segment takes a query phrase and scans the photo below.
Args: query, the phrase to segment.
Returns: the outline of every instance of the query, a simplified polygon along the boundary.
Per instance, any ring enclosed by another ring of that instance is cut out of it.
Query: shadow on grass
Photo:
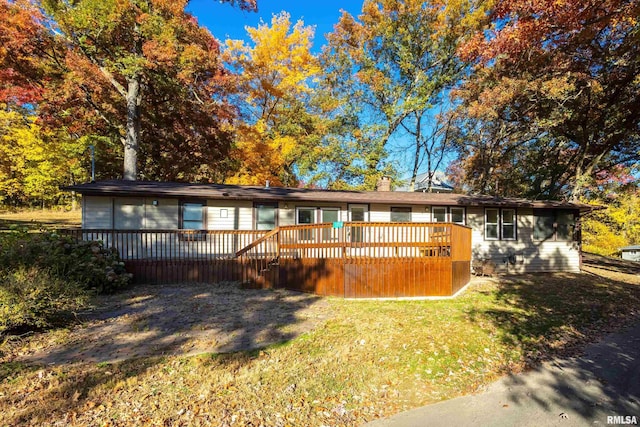
[[[583,253],[583,264],[586,266],[596,268],[603,269],[617,273],[640,275],[640,263],[632,261],[624,260],[620,258],[609,257],[588,253]]]
[[[3,425],[29,425],[37,423],[42,425],[52,423],[54,415],[65,414],[64,423],[72,423],[76,414],[84,410],[90,410],[101,403],[90,398],[93,390],[103,385],[110,383],[114,385],[125,382],[129,379],[140,375],[163,360],[162,358],[147,358],[145,359],[133,359],[111,365],[85,365],[67,366],[63,368],[47,369],[30,365],[14,366],[17,372],[13,375],[27,375],[31,378],[30,385],[13,394],[4,393],[0,398],[1,418]],[[37,369],[37,373],[32,372]]]
[[[45,364],[56,364],[80,361],[97,363],[122,361],[129,358],[159,355],[185,355],[206,352],[226,353],[251,350],[275,343],[290,340],[314,326],[323,314],[322,308],[307,315],[308,310],[322,299],[318,296],[284,291],[242,289],[234,282],[220,284],[162,285],[136,287],[122,294],[102,299],[104,306],[94,311],[81,314],[88,322],[86,326],[75,330],[68,342],[26,357],[27,361]]]
[[[495,292],[496,304],[485,309],[472,309],[467,313],[472,320],[492,323],[498,331],[501,340],[511,348],[519,348],[523,355],[525,366],[534,372],[526,378],[537,378],[538,383],[533,387],[524,384],[522,376],[511,375],[505,379],[511,403],[518,404],[522,400],[535,403],[546,412],[553,406],[567,408],[587,420],[599,419],[604,423],[604,414],[615,415],[636,414],[640,409],[640,326],[637,322],[640,315],[640,286],[634,285],[595,274],[556,273],[518,276],[503,278]],[[622,336],[609,335],[602,343],[585,346],[602,338],[605,334],[629,325],[635,321],[636,325]],[[552,365],[540,363],[552,360]]]
[[[94,402],[96,394],[103,396],[119,384],[123,387],[129,387],[127,379],[142,376],[156,365],[164,363],[166,355],[185,355],[199,353],[217,353],[202,357],[238,367],[250,362],[262,348],[283,345],[309,329],[325,316],[326,301],[317,296],[280,290],[254,290],[240,289],[236,283],[136,287],[122,294],[107,296],[104,307],[85,315],[93,321],[73,333],[69,341],[22,359],[20,363],[14,361],[0,364],[0,373],[8,372],[0,380],[0,425],[16,425],[47,422],[46,414],[55,414],[56,421],[89,409],[100,402]],[[310,314],[306,310],[319,303],[323,306]]]
[[[0,231],[4,231],[14,229],[27,229],[32,231],[47,230],[53,230],[61,227],[70,228],[76,228],[80,226],[77,220],[73,218],[57,218],[49,220],[43,219],[4,219],[0,218]]]

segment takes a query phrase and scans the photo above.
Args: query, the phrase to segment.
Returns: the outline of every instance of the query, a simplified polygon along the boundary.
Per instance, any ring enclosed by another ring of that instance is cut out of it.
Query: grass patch
[[[0,212],[0,230],[8,230],[16,227],[20,229],[25,228],[36,231],[43,229],[49,229],[79,227],[81,224],[81,210],[72,211],[56,210],[25,210],[17,212]]]
[[[4,371],[11,371],[0,383],[0,424],[139,425],[355,425],[417,406],[477,391],[506,372],[517,372],[548,358],[578,351],[581,346],[608,331],[638,318],[640,311],[640,286],[632,284],[631,274],[612,277],[604,270],[595,274],[549,274],[485,281],[474,285],[460,298],[440,301],[349,301],[330,299],[334,316],[314,330],[294,340],[252,352],[202,355],[190,357],[143,358],[112,364],[81,364],[33,369],[10,363],[11,356],[5,357]]]

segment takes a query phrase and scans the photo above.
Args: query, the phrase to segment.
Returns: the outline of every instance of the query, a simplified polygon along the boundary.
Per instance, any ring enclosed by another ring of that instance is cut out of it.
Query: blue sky
[[[302,19],[306,25],[316,26],[316,31],[314,41],[314,50],[318,51],[325,42],[324,34],[331,32],[334,24],[338,21],[341,14],[341,9],[345,10],[356,16],[360,13],[363,1],[327,0],[320,1],[306,0],[299,1],[291,0],[258,0],[258,12],[247,12],[215,0],[191,0],[187,9],[198,18],[200,24],[207,27],[218,40],[233,39],[247,39],[246,26],[255,27],[259,24],[261,19],[265,22],[270,22],[273,15],[285,11],[290,13],[292,23]]]
[[[306,25],[315,26],[315,33],[313,50],[319,52],[321,48],[326,42],[325,35],[331,31],[344,10],[357,17],[361,12],[363,0],[324,0],[320,1],[306,0],[299,1],[291,0],[258,0],[258,12],[247,12],[217,0],[190,0],[187,10],[197,17],[199,23],[208,28],[215,37],[222,41],[229,39],[237,39],[248,40],[246,26],[257,27],[261,21],[269,23],[273,15],[285,10],[291,15],[291,22],[295,23],[301,18]],[[404,149],[406,143],[404,135],[395,135],[390,142],[389,148],[391,156],[390,160],[395,163],[401,176],[406,176],[412,164],[411,152]],[[439,169],[444,169],[450,160],[446,158],[445,165]]]

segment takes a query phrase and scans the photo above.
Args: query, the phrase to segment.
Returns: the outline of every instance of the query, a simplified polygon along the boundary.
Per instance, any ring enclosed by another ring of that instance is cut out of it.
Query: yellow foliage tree
[[[583,236],[583,250],[602,255],[612,255],[618,253],[621,247],[640,244],[640,192],[636,191],[620,193],[608,200],[598,200],[596,204],[608,206],[606,210],[597,211],[582,220]]]
[[[33,117],[5,107],[0,109],[0,204],[17,205],[38,205],[43,206],[58,203],[61,197],[69,195],[60,190],[59,186],[86,180],[88,176],[86,165],[79,161],[86,148],[86,142],[82,140],[72,140],[50,132],[44,132],[35,122]]]
[[[313,81],[320,71],[317,58],[311,51],[314,31],[300,20],[292,27],[289,14],[283,12],[273,17],[270,26],[264,23],[255,28],[246,28],[253,43],[252,47],[239,40],[228,40],[225,55],[226,62],[239,74],[237,88],[241,103],[242,122],[236,125],[236,145],[232,156],[238,164],[237,172],[225,181],[232,184],[263,184],[268,180],[275,185],[296,185],[295,163],[318,137],[318,122],[310,111],[310,98]]]

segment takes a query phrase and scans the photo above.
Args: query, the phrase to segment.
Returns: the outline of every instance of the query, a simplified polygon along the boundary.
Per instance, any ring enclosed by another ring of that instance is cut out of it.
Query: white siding
[[[278,226],[286,226],[295,225],[296,221],[296,214],[295,205],[292,203],[279,202],[278,211]]]
[[[113,226],[113,215],[112,198],[108,197],[88,196],[83,196],[83,213],[82,224],[84,229],[111,229]]]
[[[138,230],[144,228],[144,199],[131,197],[114,198],[114,229]]]
[[[491,259],[501,272],[579,271],[579,253],[577,243],[564,241],[537,241],[533,239],[533,227],[534,223],[533,210],[529,208],[521,208],[517,210],[517,239],[513,241],[501,240],[484,240],[484,207],[467,207],[466,212],[467,225],[472,228],[472,252],[475,259]],[[120,198],[85,196],[83,200],[83,227],[91,229],[138,229],[177,229],[179,225],[179,199],[133,198]],[[211,230],[249,230],[254,229],[253,201],[207,200],[207,228]],[[296,224],[296,207],[331,207],[340,209],[339,220],[348,221],[348,203],[279,202],[278,215],[278,223],[282,226]],[[369,222],[389,222],[391,207],[400,205],[381,204],[371,203],[369,209]],[[430,207],[412,205],[412,222],[429,222],[431,218]]]
[[[476,207],[471,207],[466,209],[468,225],[472,227],[472,251],[474,259],[491,259],[499,272],[532,272],[555,271],[579,271],[580,257],[577,243],[569,241],[537,241],[533,239],[533,226],[534,222],[533,209],[517,209],[517,240],[513,241],[503,240],[484,240],[484,208]]]
[[[391,205],[385,204],[370,204],[369,220],[372,222],[390,222],[390,211]]]
[[[623,250],[622,253],[622,258],[623,260],[636,261],[640,261],[640,250],[635,249],[637,250]]]
[[[144,212],[144,229],[177,229],[179,220],[179,204],[177,199],[166,199],[149,198],[145,199]],[[156,203],[154,206],[154,200]]]
[[[253,203],[250,201],[207,200],[207,228],[210,230],[250,230],[254,228],[253,219]]]

